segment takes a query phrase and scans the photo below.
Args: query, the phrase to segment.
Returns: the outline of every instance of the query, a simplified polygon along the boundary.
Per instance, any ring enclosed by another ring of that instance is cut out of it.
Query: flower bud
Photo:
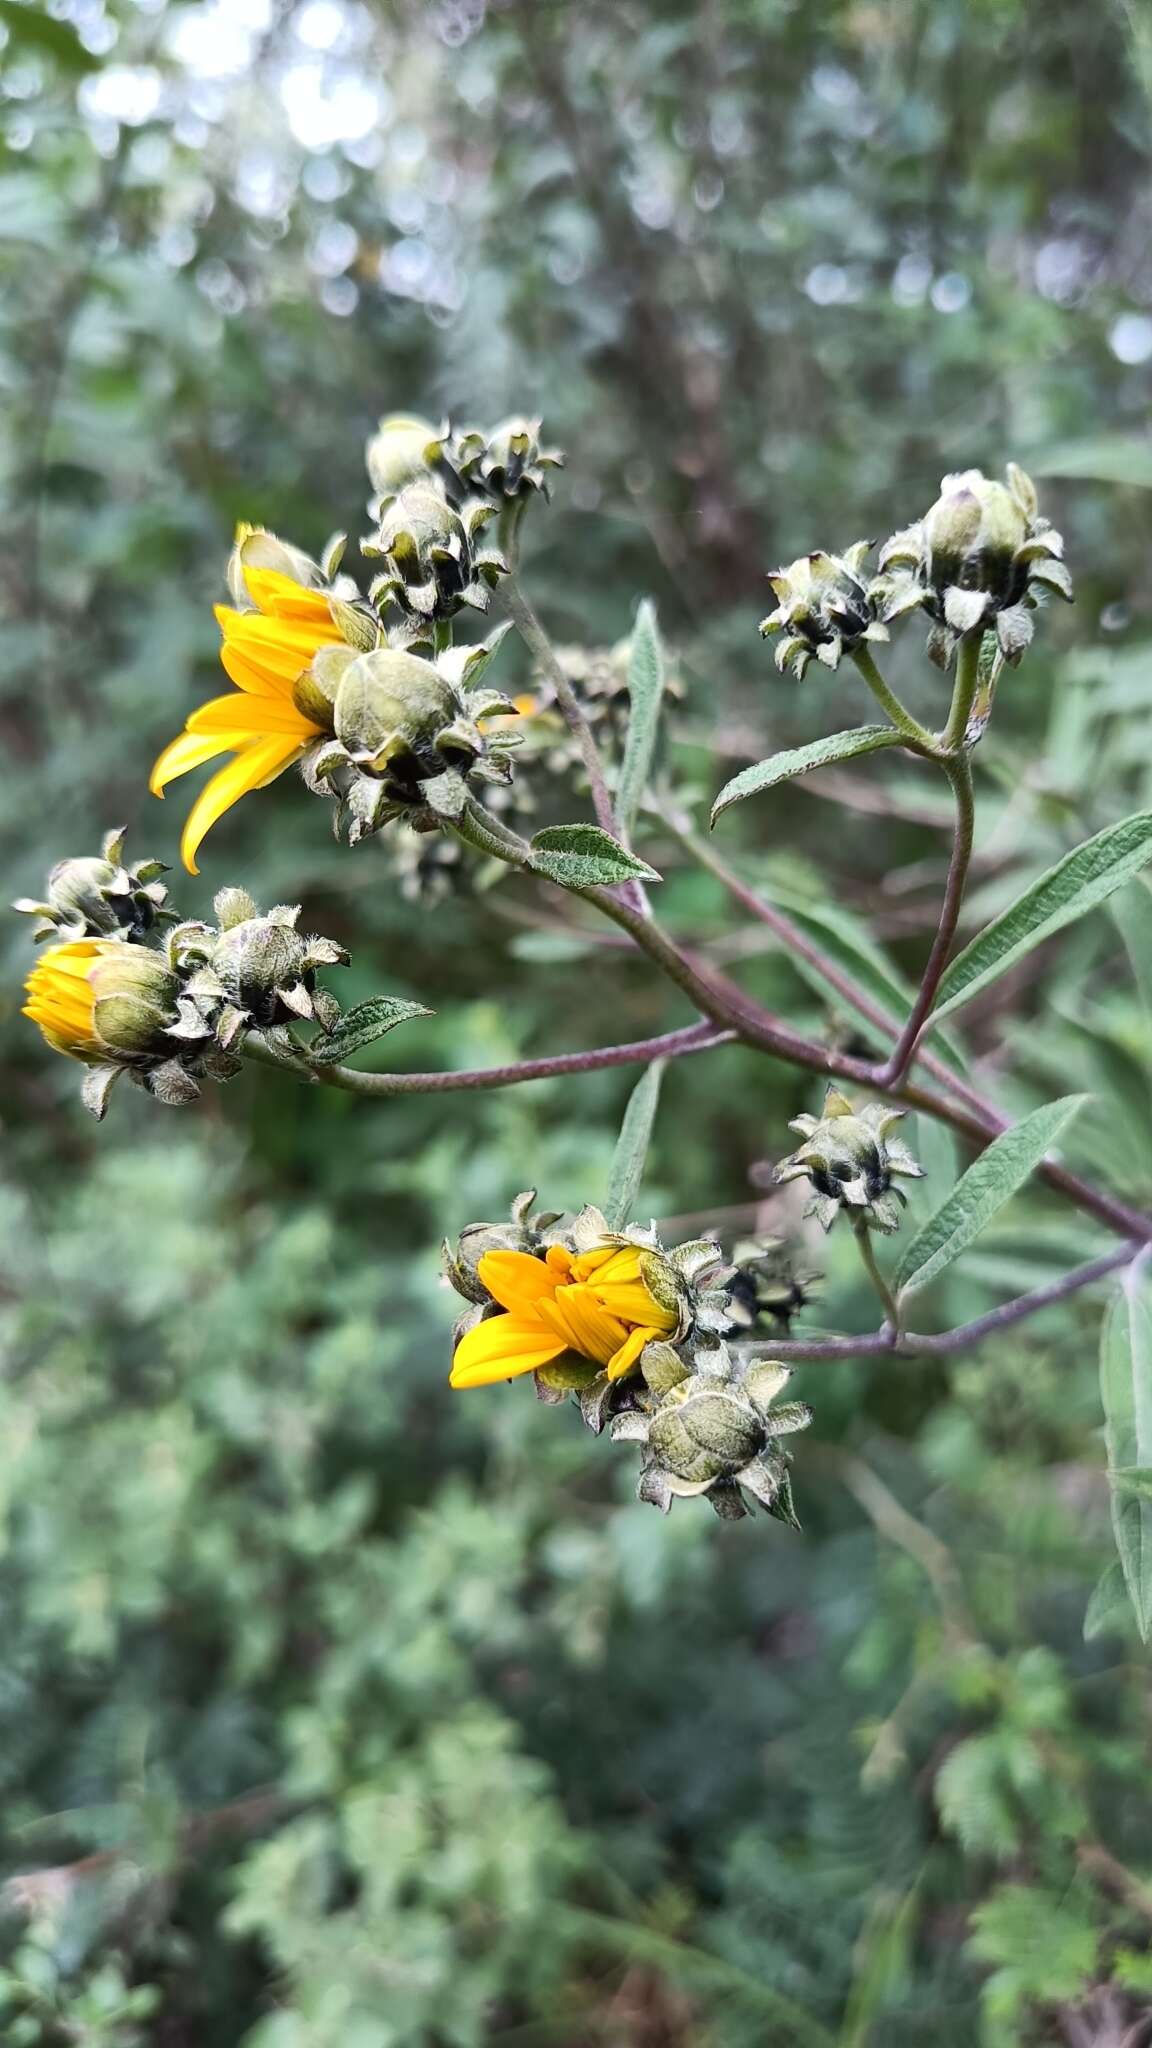
[[[44,900],[19,899],[13,908],[40,919],[34,937],[67,939],[112,936],[138,939],[172,914],[164,909],[168,890],[156,879],[166,871],[163,864],[152,859],[129,869],[122,863],[123,832],[105,834],[101,856],[78,856],[55,864],[49,875]]]
[[[548,496],[548,470],[563,466],[564,457],[559,451],[542,449],[540,441],[541,420],[512,416],[487,432],[471,428],[455,436],[450,444],[452,464],[460,476],[467,482],[497,498],[510,500],[525,497],[536,490]]]
[[[648,1444],[655,1459],[676,1478],[702,1485],[738,1471],[758,1453],[765,1434],[759,1417],[735,1385],[716,1382],[696,1374],[667,1392],[649,1423]]]
[[[393,497],[411,483],[429,480],[443,447],[444,429],[439,434],[430,422],[416,416],[393,414],[381,419],[377,431],[367,444],[366,461],[371,484],[382,497]]]
[[[339,1014],[335,1000],[316,989],[315,972],[320,965],[346,963],[346,950],[326,938],[302,936],[296,929],[298,906],[279,906],[265,915],[251,914],[234,921],[231,912],[251,905],[240,891],[226,890],[215,899],[221,929],[207,955],[207,973],[192,985],[193,994],[202,997],[201,1014],[229,1047],[243,1029],[254,1026],[263,1030],[296,1017],[328,1024],[330,1012]]]
[[[893,1183],[895,1177],[921,1177],[923,1171],[904,1145],[887,1134],[905,1113],[872,1103],[858,1112],[835,1087],[829,1087],[820,1119],[804,1114],[789,1126],[805,1137],[805,1144],[776,1167],[775,1178],[779,1184],[806,1177],[815,1191],[805,1213],[815,1215],[826,1231],[842,1207],[879,1232],[890,1233],[898,1228],[904,1195]]]
[[[843,655],[865,640],[884,641],[889,636],[871,601],[870,590],[860,571],[870,545],[867,541],[856,543],[842,558],[818,550],[771,574],[769,578],[778,600],[777,608],[760,623],[761,634],[784,633],[775,653],[776,666],[782,671],[791,664],[801,679],[814,655],[824,666],[835,669]]]
[[[508,568],[501,552],[480,546],[480,531],[495,512],[492,505],[476,500],[457,511],[431,481],[410,483],[383,504],[378,531],[362,544],[365,554],[382,557],[386,566],[369,593],[375,603],[396,608],[401,614],[398,636],[412,640],[429,640],[431,623],[453,618],[463,605],[486,611],[490,601],[490,589]]]
[[[428,660],[394,649],[381,649],[359,656],[346,666],[338,687],[333,709],[335,735],[353,758],[369,771],[382,771],[398,752],[417,753],[436,744],[437,735],[452,725],[460,706],[449,683]]]
[[[93,997],[94,1032],[102,1047],[116,1057],[131,1060],[171,1052],[165,1035],[174,1021],[178,982],[160,955],[141,946],[121,945],[96,960],[88,977]]]
[[[881,575],[872,589],[882,618],[889,619],[921,603],[936,623],[929,640],[929,653],[940,667],[949,667],[960,635],[995,627],[999,656],[1012,666],[1018,663],[1033,638],[1032,611],[1051,593],[1072,601],[1072,581],[1062,561],[1063,539],[1038,512],[1036,490],[1030,478],[1014,464],[1009,463],[1004,484],[987,478],[977,469],[945,476],[938,500],[919,523],[889,538],[879,553]]]

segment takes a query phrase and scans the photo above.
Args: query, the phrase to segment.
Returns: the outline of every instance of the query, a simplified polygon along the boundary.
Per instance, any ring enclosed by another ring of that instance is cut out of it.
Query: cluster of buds
[[[390,640],[397,646],[436,646],[437,631],[465,607],[487,611],[492,590],[509,565],[500,547],[489,544],[484,531],[506,506],[521,505],[532,492],[546,492],[548,471],[563,462],[559,453],[540,446],[540,421],[512,417],[490,431],[441,425],[397,414],[382,420],[367,449],[367,466],[376,494],[368,508],[376,530],[362,542],[364,554],[381,560],[383,568],[371,587],[370,596],[390,622]]]
[[[574,1216],[533,1212],[534,1190],[515,1201],[510,1223],[472,1225],[445,1254],[446,1278],[470,1305],[455,1327],[451,1385],[463,1389],[532,1373],[539,1398],[555,1405],[575,1396],[588,1427],[644,1446],[638,1496],[667,1510],[676,1496],[706,1495],[719,1515],[732,1519],[744,1513],[745,1493],[782,1519],[794,1520],[785,1454],[777,1439],[809,1421],[809,1412],[798,1404],[770,1407],[788,1377],[783,1366],[749,1365],[733,1352],[727,1337],[750,1322],[746,1302],[733,1306],[739,1276],[710,1239],[664,1249],[654,1227],[611,1229],[598,1209],[587,1207]]]
[[[67,891],[68,937],[48,947],[27,979],[25,1012],[39,1027],[48,1045],[84,1065],[83,1101],[98,1118],[104,1115],[111,1086],[125,1075],[163,1102],[177,1105],[194,1099],[204,1079],[227,1080],[240,1070],[239,1050],[247,1032],[282,1033],[292,1022],[305,1019],[327,1035],[340,1022],[341,1010],[336,998],[316,984],[317,969],[347,962],[345,949],[323,937],[305,937],[296,931],[298,909],[281,905],[263,916],[244,890],[223,889],[214,900],[217,923],[181,922],[164,909],[169,928],[161,933],[130,917],[112,934],[107,929],[105,896],[98,876],[87,900],[77,887]],[[53,875],[97,872],[102,863],[80,858],[53,870]],[[131,892],[116,888],[112,899],[130,906]],[[122,852],[118,834],[111,839],[118,864]],[[146,863],[128,874],[147,874],[156,864]]]
[[[905,1195],[895,1184],[899,1178],[922,1178],[923,1170],[905,1145],[888,1134],[905,1113],[874,1102],[858,1110],[835,1086],[829,1086],[820,1118],[803,1114],[790,1125],[806,1142],[777,1166],[773,1177],[779,1184],[806,1178],[814,1191],[804,1214],[814,1215],[826,1232],[843,1209],[854,1222],[888,1235],[898,1230]]]
[[[892,622],[920,608],[933,620],[928,641],[930,659],[947,670],[961,635],[992,630],[999,658],[1015,666],[1034,637],[1032,611],[1052,593],[1072,601],[1072,581],[1062,561],[1063,541],[1038,511],[1036,488],[1022,470],[1010,463],[1005,484],[972,470],[944,477],[940,497],[923,519],[890,537],[880,548],[877,575],[868,578],[864,565],[873,543],[860,540],[839,556],[818,550],[769,575],[778,605],[761,623],[762,634],[782,634],[774,655],[778,669],[792,668],[801,678],[813,657],[831,669],[863,643],[888,640]]]

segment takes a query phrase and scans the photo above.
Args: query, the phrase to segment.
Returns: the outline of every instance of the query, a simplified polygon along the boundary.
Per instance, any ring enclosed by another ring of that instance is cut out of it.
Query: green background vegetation
[[[806,1368],[816,1420],[796,1456],[802,1534],[679,1508],[667,1522],[629,1497],[633,1463],[518,1387],[451,1397],[437,1241],[534,1182],[549,1205],[599,1199],[629,1076],[608,1072],[492,1096],[357,1103],[256,1070],[178,1113],[125,1089],[99,1132],[18,1009],[28,932],[3,933],[0,1213],[0,1763],[3,2040],[14,2048],[473,2048],[895,2048],[916,2043],[1136,2048],[1152,2034],[1148,1661],[1124,1615],[1085,1642],[1084,1609],[1111,1552],[1095,1361],[1100,1301],[1078,1297],[963,1359]],[[1149,29],[1145,8],[1034,0],[505,0],[0,3],[0,275],[4,409],[3,858],[8,895],[38,893],[46,866],[127,821],[130,851],[174,858],[184,785],[160,808],[145,792],[150,759],[218,680],[212,609],[234,520],[257,519],[309,548],[363,517],[362,444],[382,409],[479,420],[539,410],[569,469],[528,536],[526,582],[560,642],[611,645],[650,593],[683,680],[673,761],[701,803],[746,760],[870,715],[853,672],[781,682],[756,634],[773,562],[917,517],[945,469],[1022,460],[1068,539],[1081,602],[1048,617],[979,754],[978,922],[1077,839],[1151,800]],[[523,884],[413,905],[384,841],[337,849],[324,811],[288,777],[216,828],[199,882],[172,877],[189,914],[234,881],[354,947],[342,992],[431,1000],[439,1015],[388,1040],[380,1059],[460,1066],[646,1034],[686,1018],[643,968],[530,929]],[[1133,1202],[1152,1197],[1151,1025],[1103,912],[996,985],[967,1015],[982,1080],[1014,1114],[1076,1088],[1095,1093],[1067,1152]],[[864,915],[912,973],[930,936],[947,852],[937,786],[882,761],[744,806],[720,830],[747,877]],[[774,1062],[727,1049],[669,1072],[644,1207],[698,1229],[796,1218],[789,1203],[752,1205],[749,1167],[781,1153],[812,1084]],[[1019,1200],[931,1300],[941,1327],[1094,1254],[1105,1236],[1050,1196]],[[665,911],[784,1012],[822,1029],[821,1000],[762,935],[737,932],[712,881],[682,872],[662,886]],[[864,1330],[876,1312],[839,1236],[804,1253],[825,1267],[820,1320]],[[907,631],[894,668],[915,710],[935,722],[943,689]],[[959,1164],[951,1142],[919,1129],[931,1207]],[[671,875],[677,858],[654,825],[643,849]]]

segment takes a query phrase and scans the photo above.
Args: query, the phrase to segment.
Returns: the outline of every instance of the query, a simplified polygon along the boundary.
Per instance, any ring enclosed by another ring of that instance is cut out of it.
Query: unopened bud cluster
[[[782,1520],[795,1521],[783,1436],[805,1426],[811,1415],[802,1403],[775,1404],[789,1376],[786,1366],[742,1358],[728,1338],[760,1321],[753,1279],[725,1259],[711,1239],[664,1248],[653,1227],[610,1228],[601,1212],[589,1206],[575,1215],[533,1212],[534,1192],[518,1197],[508,1224],[475,1224],[445,1251],[445,1274],[470,1305],[456,1326],[451,1382],[462,1389],[532,1373],[539,1399],[554,1405],[575,1397],[590,1429],[642,1447],[638,1497],[667,1511],[676,1497],[706,1496],[717,1515],[730,1520],[745,1515],[749,1498]],[[781,1299],[774,1327],[787,1327],[788,1308]]]
[[[858,1110],[834,1085],[828,1089],[821,1116],[801,1115],[789,1127],[804,1138],[805,1143],[776,1167],[774,1177],[779,1184],[806,1178],[813,1191],[807,1210],[827,1231],[842,1211],[851,1220],[886,1235],[897,1231],[905,1196],[896,1183],[900,1178],[922,1178],[923,1170],[905,1145],[889,1134],[906,1112],[871,1103]]]
[[[1018,466],[1010,463],[1003,484],[973,469],[944,477],[939,498],[923,518],[891,536],[880,547],[875,575],[864,572],[873,543],[860,540],[839,556],[818,550],[769,575],[778,606],[761,624],[762,634],[781,634],[775,657],[779,669],[792,668],[800,678],[813,659],[834,670],[844,654],[887,639],[893,622],[919,609],[932,619],[927,653],[939,667],[949,668],[962,635],[992,632],[1000,660],[1016,666],[1029,646],[1034,632],[1033,611],[1052,594],[1072,601],[1072,581],[1062,561],[1063,539],[1039,513],[1035,484]]]

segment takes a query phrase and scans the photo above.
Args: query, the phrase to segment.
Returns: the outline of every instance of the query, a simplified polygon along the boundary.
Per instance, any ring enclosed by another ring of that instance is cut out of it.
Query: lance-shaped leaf
[[[575,889],[596,886],[608,886],[633,878],[658,881],[660,876],[651,866],[639,859],[599,827],[587,823],[543,828],[531,841],[532,869],[558,885]]]
[[[949,966],[942,980],[933,1017],[938,1022],[966,1003],[1040,943],[1106,900],[1152,859],[1152,811],[1133,814],[1081,844],[1050,869],[970,943]]]
[[[1130,1268],[1106,1318],[1101,1339],[1100,1370],[1112,1505],[1112,1523],[1122,1572],[1142,1640],[1147,1641],[1152,1630],[1152,1501],[1141,1487],[1132,1483],[1133,1475],[1145,1473],[1152,1464],[1152,1285],[1149,1278],[1149,1254],[1145,1251]]]
[[[724,786],[714,804],[711,816],[713,827],[722,813],[739,801],[818,768],[903,743],[901,734],[892,726],[868,726],[844,731],[820,739],[801,747],[780,752],[741,771]]]
[[[967,1248],[1040,1163],[1089,1097],[1080,1095],[1060,1099],[1037,1109],[994,1141],[969,1168],[936,1211],[908,1243],[895,1280],[902,1296],[917,1293],[930,1284]]]
[[[789,954],[792,966],[821,995],[849,1006],[873,1034],[877,1030],[860,1005],[859,996],[869,999],[890,1015],[895,1031],[909,1013],[915,993],[859,919],[839,906],[810,903],[775,885],[767,892],[806,936],[815,942],[824,954],[843,970],[860,995],[837,994],[832,999],[820,971],[797,954]],[[960,1047],[943,1032],[930,1034],[927,1042],[959,1075],[966,1075],[969,1064]]]
[[[656,1113],[666,1061],[657,1059],[647,1067],[631,1093],[625,1111],[610,1171],[604,1213],[611,1229],[622,1228],[631,1217],[643,1174]]]
[[[414,1018],[435,1014],[424,1006],[401,998],[383,996],[367,999],[346,1012],[327,1035],[317,1034],[307,1047],[307,1057],[313,1064],[330,1065],[341,1062],[357,1051],[381,1038],[397,1026]]]
[[[624,838],[630,840],[649,777],[658,734],[665,679],[665,660],[653,604],[646,599],[639,605],[630,645],[628,680],[630,707],[629,725],[616,795],[616,809]]]

